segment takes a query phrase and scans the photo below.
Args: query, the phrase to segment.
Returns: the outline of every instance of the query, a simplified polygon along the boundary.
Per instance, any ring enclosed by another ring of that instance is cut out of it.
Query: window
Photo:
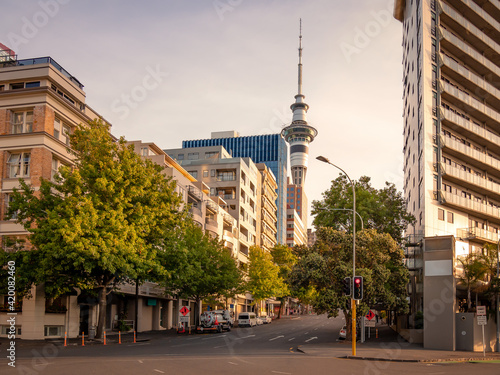
[[[63,326],[44,326],[44,336],[47,337],[53,336],[60,337],[63,335]]]
[[[13,200],[13,198],[11,194],[5,194],[5,215],[7,214],[10,205]],[[17,219],[18,215],[18,213],[16,212],[14,212],[9,219],[9,220],[13,220]]]
[[[212,196],[216,196],[217,194],[216,188],[210,188],[210,195]]]
[[[8,178],[26,177],[30,175],[30,153],[22,152],[24,153],[15,153],[11,154],[7,162],[8,166]]]
[[[439,209],[438,207],[438,218],[439,220],[443,220],[444,222],[444,211],[443,209]]]
[[[188,160],[198,160],[199,158],[199,153],[195,152],[197,153],[188,153]]]
[[[189,171],[188,173],[192,175],[196,180],[197,178],[197,171]]]
[[[214,157],[218,156],[219,153],[217,152],[205,152],[205,157],[206,159],[210,158],[214,158]]]
[[[10,89],[12,90],[23,89],[24,87],[24,82],[20,82],[18,83],[14,83],[10,84]]]
[[[453,213],[448,211],[447,214],[447,220],[449,223],[453,223],[454,221],[454,215]]]
[[[215,169],[211,169],[210,173],[211,171],[211,177],[215,177],[216,175],[216,170]]]
[[[140,153],[143,156],[148,156],[149,152],[149,148],[147,147],[142,147]]]
[[[203,176],[204,178],[208,178],[209,173],[208,170],[204,170],[203,172]]]
[[[54,137],[69,146],[70,140],[69,136],[70,134],[70,128],[67,124],[63,124],[61,120],[57,118],[55,118],[54,123]],[[142,148],[141,151],[142,153]]]
[[[33,111],[27,111],[23,112],[16,112],[12,113],[11,124],[11,130],[12,134],[28,133],[32,132],[33,124]]]
[[[0,91],[4,91],[5,87],[5,85],[0,85]]]
[[[40,87],[40,81],[35,81],[33,82],[26,82],[25,87],[26,88],[31,88]]]
[[[177,159],[178,160],[184,160],[184,154],[178,154]]]
[[[53,158],[52,160],[51,171],[51,179],[54,180],[54,176],[58,173],[59,168],[61,165],[60,161],[58,160]]]

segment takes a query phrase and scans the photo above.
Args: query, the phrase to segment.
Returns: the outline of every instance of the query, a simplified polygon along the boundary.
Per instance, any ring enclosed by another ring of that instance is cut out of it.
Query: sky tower
[[[299,47],[298,78],[298,92],[295,96],[295,101],[290,107],[293,113],[292,123],[284,128],[281,133],[290,146],[290,159],[292,180],[295,185],[304,186],[308,163],[308,155],[309,143],[312,142],[318,133],[316,129],[308,124],[306,118],[306,113],[309,107],[304,101],[305,96],[302,93],[302,44],[301,21],[300,19]]]

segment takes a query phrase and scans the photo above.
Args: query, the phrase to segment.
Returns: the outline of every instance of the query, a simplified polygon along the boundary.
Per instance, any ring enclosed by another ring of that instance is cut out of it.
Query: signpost
[[[189,307],[185,306],[182,306],[179,311],[180,315],[180,322],[183,323],[189,323],[190,317],[190,311]]]
[[[365,315],[364,320],[364,327],[367,327],[368,329],[368,338],[370,338],[371,329],[369,328],[374,327],[375,327],[376,322],[375,317],[376,316],[373,310],[369,310],[369,312]]]
[[[486,308],[486,306],[477,306],[476,310],[477,320],[478,325],[481,325],[482,329],[483,347],[483,358],[485,355],[485,344],[484,331],[484,327],[487,323]]]

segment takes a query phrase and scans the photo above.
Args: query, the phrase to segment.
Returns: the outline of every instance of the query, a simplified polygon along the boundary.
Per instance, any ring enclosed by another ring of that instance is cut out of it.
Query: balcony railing
[[[498,243],[499,237],[498,233],[491,232],[481,228],[475,227],[465,228],[457,229],[457,236],[462,239],[470,240],[475,239],[484,241],[492,243]]]
[[[500,184],[494,182],[489,180],[483,177],[452,166],[447,164],[440,163],[440,168],[443,173],[447,175],[452,176],[460,180],[467,182],[472,185],[477,186],[496,194],[500,196]]]
[[[213,212],[213,213],[217,213],[219,208],[219,206],[213,201],[209,199],[208,199],[205,201],[207,210],[209,210]]]
[[[463,154],[468,156],[473,159],[483,164],[485,168],[490,167],[500,171],[500,160],[499,160],[479,151],[472,148],[468,146],[453,139],[446,137],[441,137],[445,146],[450,148]]]
[[[444,204],[451,205],[457,207],[461,209],[465,209],[473,212],[477,214],[481,214],[489,217],[491,221],[500,222],[500,209],[478,201],[470,199],[464,197],[440,190],[441,191],[435,192],[435,198],[437,193],[442,196],[442,201]]]
[[[203,195],[200,189],[192,185],[188,185],[188,192],[191,196],[200,201],[202,200]]]
[[[216,177],[216,181],[234,181],[236,180],[236,176],[234,175],[219,175]]]
[[[49,63],[51,65],[55,68],[65,76],[78,87],[81,89],[84,87],[76,78],[67,71],[53,59],[50,57],[38,57],[40,58],[25,59],[12,61],[10,60],[4,62],[0,62],[0,66],[25,66],[41,64],[45,64]]]

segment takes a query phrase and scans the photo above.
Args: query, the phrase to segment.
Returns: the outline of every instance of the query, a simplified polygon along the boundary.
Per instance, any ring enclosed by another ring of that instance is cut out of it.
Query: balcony
[[[442,72],[470,91],[476,93],[487,104],[494,108],[500,108],[500,91],[481,77],[471,71],[464,66],[460,64],[451,57],[445,54],[440,56],[443,63]]]
[[[192,185],[188,185],[188,194],[193,198],[196,200],[201,202],[203,195],[202,191],[198,188]]]
[[[461,239],[468,240],[476,240],[482,242],[494,243],[498,243],[499,237],[498,233],[491,232],[477,227],[471,227],[465,228],[457,229],[457,237]]]
[[[500,113],[494,110],[473,97],[467,92],[456,87],[445,81],[441,81],[442,93],[442,97],[451,103],[455,104],[457,107],[462,108],[472,116],[485,123],[492,128],[500,128]]]
[[[13,60],[4,61],[0,62],[0,68],[4,67],[19,66],[25,66],[43,64],[49,64],[53,66],[57,70],[60,72],[79,88],[83,89],[84,86],[80,82],[53,59],[50,57],[40,57],[37,58],[17,60],[11,61]]]
[[[500,200],[500,184],[496,183],[485,178],[458,168],[452,166],[444,163],[440,163],[439,165],[442,173],[447,179],[455,182],[460,185],[472,190],[476,191],[484,195],[492,196],[492,194],[496,195],[495,199]]]
[[[230,215],[226,213],[223,213],[223,219],[224,223],[228,225],[233,226],[235,225],[235,219]]]
[[[216,181],[220,182],[225,181],[234,181],[236,180],[236,176],[234,175],[217,175],[216,180]]]
[[[442,48],[449,51],[456,56],[467,65],[474,69],[479,75],[487,76],[491,74],[496,75],[496,77],[500,77],[500,67],[497,66],[487,58],[482,55],[451,32],[444,27],[440,27],[439,32],[441,41],[440,42]]]
[[[500,51],[500,45],[484,33],[468,20],[466,19],[459,13],[447,4],[443,2],[440,2],[440,8],[444,11],[440,15],[441,22],[448,25],[468,43],[474,46],[481,53],[493,62],[500,66],[500,56],[497,51]]]
[[[215,219],[207,217],[206,216],[205,223],[205,229],[210,231],[216,234],[218,234],[218,223]]]
[[[434,192],[434,197],[438,199],[442,204],[456,208],[463,211],[467,211],[483,219],[489,220],[490,222],[500,224],[500,211],[497,207],[493,207],[482,202],[480,202],[440,190]]]
[[[460,159],[465,160],[470,164],[500,178],[500,160],[494,158],[467,145],[447,137],[439,137],[442,146],[450,155],[454,155]]]
[[[202,212],[200,208],[192,206],[189,209],[189,211],[192,215],[192,217],[194,221],[200,224],[203,224]]]
[[[464,133],[468,138],[481,144],[485,144],[488,149],[500,155],[500,136],[476,124],[461,116],[460,113],[441,107],[441,118],[444,124],[457,129],[460,133]]]
[[[215,202],[210,199],[206,199],[208,200],[205,200],[207,212],[208,211],[212,213],[215,214],[218,212],[219,208],[219,206]]]

